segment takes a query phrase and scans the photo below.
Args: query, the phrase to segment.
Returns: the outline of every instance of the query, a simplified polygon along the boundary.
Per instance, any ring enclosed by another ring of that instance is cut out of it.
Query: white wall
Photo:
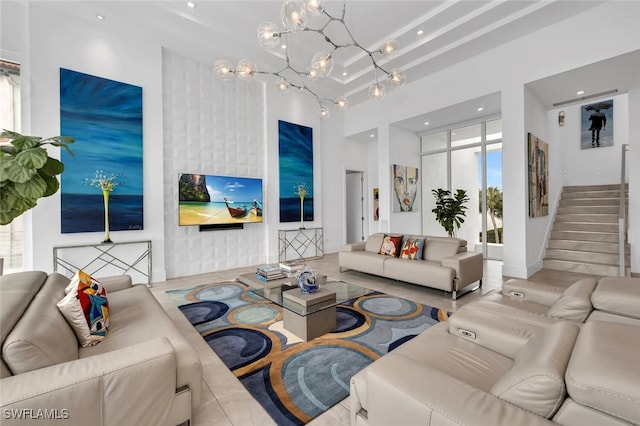
[[[629,150],[627,153],[628,173],[629,190],[628,225],[628,240],[632,248],[631,271],[636,273],[640,272],[640,166],[640,129],[640,119],[629,120]],[[628,102],[629,112],[628,117],[640,117],[640,89],[632,90],[628,95]]]
[[[163,191],[160,183],[163,179],[162,130],[162,73],[161,48],[114,34],[97,24],[92,25],[57,13],[53,10],[31,2],[28,8],[28,22],[23,23],[29,31],[24,51],[19,53],[26,71],[22,77],[28,81],[28,89],[23,92],[27,110],[23,116],[31,125],[23,128],[22,132],[49,137],[60,133],[59,71],[61,67],[143,87],[144,230],[111,232],[112,241],[151,240],[153,245],[153,281],[165,280],[164,247]],[[25,252],[25,269],[52,271],[52,246],[97,243],[102,241],[103,233],[61,234],[60,217],[60,192],[42,200],[26,217],[31,223],[32,234],[27,236]],[[58,149],[50,155],[59,157]],[[74,30],[57,31],[61,28]]]
[[[387,160],[384,156],[390,142],[388,133],[383,130],[394,122],[495,92],[502,92],[504,203],[505,250],[503,273],[510,276],[528,277],[540,260],[528,257],[527,253],[543,253],[543,242],[532,234],[538,231],[537,226],[529,227],[526,176],[526,136],[525,117],[529,112],[525,108],[524,85],[529,82],[639,49],[639,29],[636,17],[640,15],[640,2],[608,2],[576,16],[518,39],[409,84],[403,88],[389,93],[383,104],[369,102],[358,105],[345,112],[345,134],[355,134],[371,128],[379,128],[379,171],[385,169]],[[607,31],[585,41],[585,28],[595,28],[606,27]],[[380,186],[384,187],[386,173],[381,173]],[[386,217],[382,211],[381,222]]]

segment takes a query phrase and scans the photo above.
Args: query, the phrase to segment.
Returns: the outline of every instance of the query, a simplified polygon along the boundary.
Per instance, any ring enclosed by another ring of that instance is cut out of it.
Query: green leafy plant
[[[450,191],[439,188],[431,191],[436,200],[436,206],[432,211],[435,215],[438,222],[445,230],[450,237],[453,237],[464,221],[466,215],[465,211],[467,208],[464,204],[469,201],[469,197],[466,195],[466,191],[462,189],[457,189],[453,197]]]
[[[24,212],[36,206],[38,199],[55,194],[59,188],[59,182],[55,176],[63,172],[64,166],[59,160],[49,157],[44,146],[48,145],[65,148],[69,154],[73,155],[68,145],[74,142],[74,137],[56,136],[45,139],[35,136],[27,136],[4,129],[0,135],[0,224],[5,225],[10,223]]]

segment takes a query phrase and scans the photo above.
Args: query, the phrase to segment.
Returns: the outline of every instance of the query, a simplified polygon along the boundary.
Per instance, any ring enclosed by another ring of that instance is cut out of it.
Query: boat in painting
[[[245,216],[248,214],[248,210],[245,206],[241,207],[232,207],[228,204],[230,203],[227,198],[223,198],[228,211],[232,218],[240,218]]]

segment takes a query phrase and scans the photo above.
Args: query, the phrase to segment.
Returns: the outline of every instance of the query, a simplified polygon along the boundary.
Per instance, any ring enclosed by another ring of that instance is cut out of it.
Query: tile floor
[[[199,354],[203,368],[203,393],[202,404],[194,414],[192,421],[193,426],[225,425],[243,426],[275,424],[269,415],[251,396],[211,349],[168,297],[164,291],[227,280],[233,280],[241,274],[256,271],[254,266],[173,279],[153,284],[151,290],[179,328]],[[331,278],[340,279],[400,297],[454,312],[458,308],[478,298],[483,294],[493,289],[499,288],[508,277],[502,277],[502,262],[485,260],[483,286],[479,290],[465,294],[454,301],[442,291],[422,287],[353,271],[339,272],[337,253],[332,253],[321,259],[313,260],[306,263],[317,272],[325,274]],[[349,403],[347,398],[311,422],[310,426],[332,425],[349,425]],[[529,279],[564,286],[588,275],[547,270],[542,270]]]

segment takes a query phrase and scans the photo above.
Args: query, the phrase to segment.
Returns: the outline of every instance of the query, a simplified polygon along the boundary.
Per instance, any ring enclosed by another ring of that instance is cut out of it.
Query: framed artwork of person
[[[417,207],[415,204],[418,187],[418,168],[393,164],[393,181],[394,195],[392,203],[392,212],[408,212],[417,211]]]
[[[613,99],[601,101],[591,104],[581,106],[581,149],[589,149],[613,146]]]

